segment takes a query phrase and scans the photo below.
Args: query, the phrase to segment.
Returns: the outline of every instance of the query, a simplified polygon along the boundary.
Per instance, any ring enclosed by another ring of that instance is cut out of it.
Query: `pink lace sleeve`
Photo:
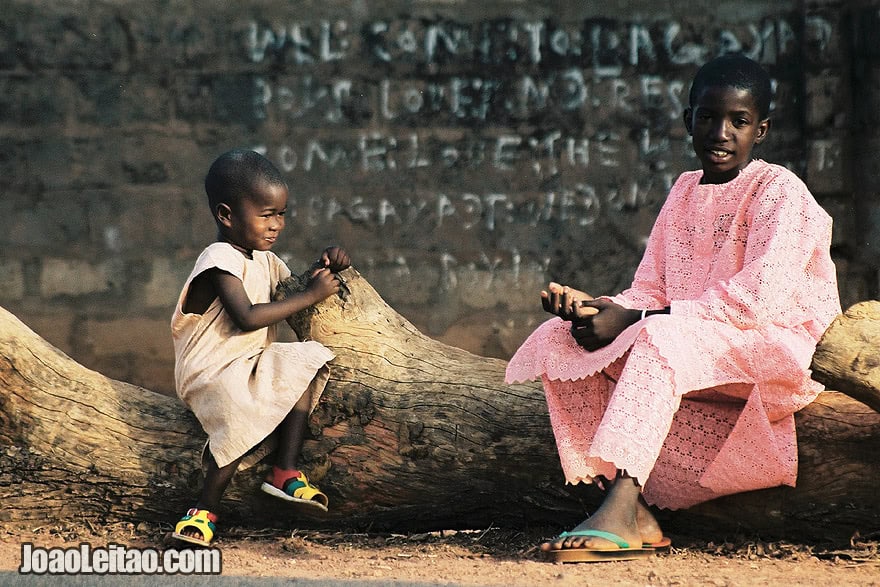
[[[631,286],[622,292],[610,298],[614,302],[628,308],[660,309],[668,305],[666,292],[665,273],[666,268],[665,259],[666,252],[664,227],[666,223],[666,217],[669,213],[666,205],[659,213],[648,239],[645,251],[637,269]]]

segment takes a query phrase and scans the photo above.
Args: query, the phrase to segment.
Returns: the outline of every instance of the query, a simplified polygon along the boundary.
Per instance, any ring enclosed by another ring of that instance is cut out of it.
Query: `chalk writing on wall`
[[[790,65],[800,59],[801,35],[823,51],[834,33],[828,21],[816,15],[801,23],[796,16],[776,15],[755,22],[719,23],[706,27],[679,20],[626,21],[602,18],[564,24],[545,20],[498,19],[475,22],[406,18],[353,22],[347,20],[251,21],[239,25],[242,59],[251,66],[251,115],[267,137],[253,146],[271,158],[299,187],[291,203],[291,219],[306,229],[344,217],[375,236],[378,248],[405,248],[415,232],[431,241],[444,272],[459,264],[477,263],[473,246],[466,251],[455,233],[469,233],[485,245],[480,254],[499,257],[494,266],[520,266],[526,256],[542,267],[547,261],[532,243],[512,244],[526,226],[581,238],[600,236],[610,217],[643,209],[656,212],[677,174],[696,165],[681,123],[691,76],[701,63],[722,53],[743,52],[768,67],[784,100],[791,100],[800,81]],[[348,196],[322,186],[320,179],[347,178],[342,184],[387,180],[385,187]],[[824,168],[835,164],[831,148],[816,154]],[[628,235],[634,247],[645,239],[644,232]],[[783,113],[795,111],[788,102],[774,105]]]
[[[519,64],[543,66],[569,62],[593,69],[601,76],[620,76],[624,67],[663,62],[673,65],[698,65],[714,54],[740,51],[763,63],[774,63],[796,45],[797,35],[788,18],[772,17],[757,23],[746,22],[733,28],[720,27],[715,30],[694,30],[675,20],[663,20],[649,23],[594,19],[568,25],[543,21],[519,21],[508,19],[470,23],[417,19],[379,20],[353,27],[346,20],[263,24],[255,21],[249,22],[243,35],[247,56],[254,64],[270,60],[288,61],[296,66],[332,63],[363,56],[376,63],[406,62],[415,66],[462,64],[486,67]],[[823,18],[813,16],[806,23],[807,35],[828,37],[829,25]]]
[[[385,227],[406,225],[428,230],[438,229],[444,226],[453,226],[460,231],[496,231],[504,225],[517,224],[534,227],[543,224],[570,224],[574,227],[585,227],[593,225],[602,209],[620,210],[645,204],[647,190],[636,183],[621,188],[615,187],[601,191],[595,186],[579,182],[570,188],[542,193],[537,197],[519,201],[505,193],[438,193],[425,196],[407,197],[396,202],[384,197],[374,201],[356,195],[344,200],[326,196],[292,197],[288,204],[288,216],[310,226],[317,226],[344,217],[353,222],[367,225],[379,232]]]
[[[563,169],[582,170],[594,166],[610,168],[620,167],[627,156],[636,156],[643,159],[666,154],[671,142],[665,137],[653,138],[649,128],[639,128],[634,140],[625,141],[619,133],[599,130],[590,136],[566,136],[557,130],[549,130],[536,137],[505,133],[488,137],[471,135],[454,142],[445,141],[433,135],[423,136],[419,133],[390,135],[378,132],[362,133],[350,139],[327,139],[307,138],[298,143],[288,143],[271,147],[261,146],[258,150],[269,155],[284,172],[342,170],[367,173],[391,172],[432,167],[452,168],[456,167],[487,168],[499,173],[529,170],[536,175],[554,174]]]

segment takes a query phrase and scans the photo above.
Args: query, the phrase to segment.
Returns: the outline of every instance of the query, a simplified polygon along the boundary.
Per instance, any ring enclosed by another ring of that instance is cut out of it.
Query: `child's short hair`
[[[714,59],[704,64],[697,72],[693,80],[689,96],[689,103],[692,108],[700,93],[707,87],[715,86],[726,87],[732,87],[748,91],[753,97],[761,119],[765,119],[769,117],[772,98],[772,87],[770,76],[762,66],[753,60],[741,54],[728,54]]]
[[[219,156],[212,164],[205,178],[204,183],[212,213],[215,213],[218,205],[224,203],[234,209],[240,201],[248,195],[255,185],[262,182],[272,185],[286,185],[284,178],[275,166],[267,159],[255,151],[243,149],[233,149]]]

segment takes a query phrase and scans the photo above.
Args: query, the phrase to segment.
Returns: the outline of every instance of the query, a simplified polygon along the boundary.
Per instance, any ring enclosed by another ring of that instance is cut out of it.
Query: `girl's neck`
[[[751,163],[754,159],[750,159],[746,164],[739,168],[731,171],[723,176],[718,176],[711,178],[708,177],[704,171],[699,183],[703,185],[723,185],[731,182],[738,178],[741,174]]]

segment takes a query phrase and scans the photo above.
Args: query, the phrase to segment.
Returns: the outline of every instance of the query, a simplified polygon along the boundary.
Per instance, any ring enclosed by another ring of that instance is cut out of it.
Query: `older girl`
[[[676,510],[731,493],[796,483],[797,456],[793,413],[810,403],[823,388],[811,380],[808,369],[817,340],[840,310],[834,266],[830,257],[831,221],[800,180],[786,168],[752,159],[752,147],[764,141],[770,128],[771,82],[759,64],[742,56],[724,56],[703,65],[694,78],[683,120],[703,170],[683,173],[675,183],[657,219],[631,287],[616,296],[596,299],[579,290],[553,283],[541,295],[543,308],[558,316],[543,324],[528,338],[508,364],[507,381],[542,379],[564,474],[569,483],[598,482],[607,490],[603,503],[591,517],[541,547],[557,561],[589,561],[651,556],[656,546],[668,544],[647,504]]]

